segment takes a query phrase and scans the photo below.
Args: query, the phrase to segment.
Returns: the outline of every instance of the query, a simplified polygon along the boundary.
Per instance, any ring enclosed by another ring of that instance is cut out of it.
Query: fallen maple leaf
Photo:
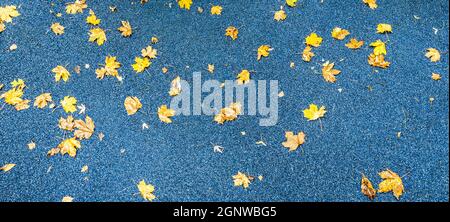
[[[310,35],[306,37],[305,42],[307,45],[315,47],[319,47],[321,44],[323,39],[315,33],[311,33]]]
[[[309,108],[304,110],[303,109],[304,117],[307,118],[309,122],[310,121],[316,120],[324,116],[326,112],[326,110],[324,106],[322,106],[321,105],[320,110],[317,105],[313,104],[310,104]]]
[[[302,60],[306,62],[310,62],[313,56],[314,58],[315,54],[312,51],[312,47],[308,45],[307,45],[303,51],[302,54]]]
[[[290,7],[296,7],[297,3],[298,0],[286,0],[286,4]]]
[[[141,53],[142,57],[146,57],[150,59],[155,59],[157,56],[157,50],[153,48],[151,47],[153,46],[147,46],[146,48],[141,50]]]
[[[210,11],[211,15],[221,15],[222,11],[223,8],[221,6],[215,5],[217,6],[212,6]]]
[[[105,75],[106,76],[112,76],[117,78],[120,79],[119,73],[118,72],[118,68],[122,67],[120,66],[122,65],[118,62],[116,57],[111,56],[107,56],[105,59],[105,66],[98,69],[96,69],[96,75],[98,79],[103,79]]]
[[[171,109],[170,109],[165,105],[163,105],[158,108],[158,116],[160,120],[161,121],[165,123],[172,123],[172,120],[169,118],[172,117],[175,115],[175,110]]]
[[[20,16],[20,14],[17,10],[17,7],[13,5],[7,5],[9,6],[0,7],[0,23],[3,24],[3,22],[7,23],[11,23],[13,19],[14,18]]]
[[[437,49],[433,48],[428,48],[426,53],[425,56],[430,59],[431,62],[436,62],[440,60],[441,58],[440,52]]]
[[[253,178],[245,174],[238,171],[238,173],[237,174],[232,176],[233,180],[234,186],[241,186],[245,189],[248,188]]]
[[[67,82],[70,76],[70,74],[68,70],[64,67],[59,65],[52,69],[52,71],[55,75],[55,81],[57,82],[61,80],[61,79],[65,82]]]
[[[374,47],[373,54],[378,56],[379,55],[386,55],[387,53],[386,48],[386,44],[380,40],[378,40],[376,41],[371,43],[370,46],[373,47]]]
[[[380,172],[379,175],[383,180],[378,186],[378,192],[381,193],[391,192],[392,191],[394,196],[395,196],[398,200],[403,193],[404,189],[403,183],[401,177],[399,177],[399,175],[392,171],[388,169],[387,170]]]
[[[284,10],[281,7],[281,9],[275,12],[274,15],[274,20],[278,21],[282,21],[286,19],[287,17],[287,16]]]
[[[118,31],[120,31],[122,36],[124,37],[128,37],[132,35],[132,28],[129,22],[127,21],[121,21],[122,26],[118,28]]]
[[[136,113],[141,107],[142,109],[142,105],[140,101],[137,97],[133,97],[129,96],[125,98],[124,105],[128,115],[132,115]]]
[[[268,57],[270,53],[270,51],[273,49],[269,46],[271,45],[262,45],[258,48],[257,53],[257,58],[258,62],[262,57]]]
[[[64,26],[63,26],[59,23],[53,23],[50,28],[54,34],[55,33],[56,35],[60,35],[64,34],[64,30],[65,30]]]
[[[232,40],[236,40],[238,37],[239,31],[236,27],[230,26],[226,29],[225,36],[228,36],[232,38]]]
[[[73,14],[82,13],[84,8],[85,10],[87,7],[86,0],[76,0],[75,2],[71,3],[69,3],[66,7],[66,13],[69,14]]]
[[[377,33],[381,33],[379,34],[386,33],[392,33],[392,26],[389,24],[381,23],[377,25]]]
[[[250,72],[247,70],[242,70],[237,76],[237,83],[240,85],[248,83],[250,80]]]
[[[135,63],[133,64],[132,65],[133,70],[137,72],[135,73],[141,73],[147,68],[151,65],[151,64],[150,60],[146,57],[142,58],[140,57],[136,57],[135,59]]]
[[[214,120],[215,121],[219,124],[223,124],[226,121],[232,121],[236,119],[241,112],[241,104],[239,103],[231,103],[228,107],[222,108],[219,113],[215,115]]]
[[[370,181],[367,177],[363,175],[361,181],[361,192],[371,200],[373,200],[374,199],[376,195],[376,191],[373,187],[372,183]]]
[[[436,73],[432,73],[432,74],[431,78],[436,81],[441,80],[441,75]]]
[[[138,184],[137,186],[140,193],[142,197],[146,200],[151,201],[155,199],[156,197],[153,193],[155,189],[153,185],[149,184],[146,184],[144,180],[141,180]]]
[[[358,41],[357,39],[353,38],[352,38],[345,46],[350,49],[357,49],[361,48],[364,44],[364,41]]]
[[[101,20],[97,18],[93,10],[90,9],[89,11],[89,15],[86,19],[86,23],[89,24],[93,25],[95,26],[100,24]]]
[[[65,96],[63,100],[60,101],[60,103],[66,113],[72,113],[76,111],[77,109],[76,105],[77,101],[75,97],[69,96]]]
[[[74,125],[74,126],[76,129],[74,133],[74,136],[78,139],[89,139],[92,135],[94,133],[95,125],[93,120],[88,116],[86,116],[85,121],[81,120],[75,120]]]
[[[170,96],[175,96],[180,94],[181,92],[181,79],[178,75],[176,78],[172,80],[171,85],[171,87],[169,93]]]
[[[376,9],[378,7],[377,2],[377,0],[364,0],[362,1],[372,9]]]
[[[70,196],[64,196],[61,201],[62,202],[73,202],[74,198]]]
[[[346,36],[350,34],[350,32],[348,30],[340,28],[341,27],[335,27],[332,31],[332,37],[338,40],[343,40]]]
[[[102,29],[98,27],[90,30],[89,38],[89,42],[96,42],[99,46],[103,45],[106,40],[107,40],[105,31]]]
[[[16,166],[16,164],[10,163],[8,164],[3,165],[5,166],[0,167],[0,170],[4,172],[8,172],[9,171],[14,167]]]
[[[50,93],[42,93],[42,94],[36,97],[35,99],[34,106],[41,109],[47,106],[48,102],[52,102],[52,98]]]
[[[386,61],[384,55],[380,54],[381,55],[370,54],[368,58],[368,61],[369,65],[376,67],[382,68],[386,69],[390,64],[390,62]]]
[[[69,138],[61,142],[57,147],[62,155],[66,154],[66,153],[70,155],[68,156],[74,157],[76,156],[77,150],[78,149],[81,147],[81,143],[73,137],[71,138]]]
[[[325,81],[334,83],[336,81],[336,77],[335,76],[341,73],[341,71],[336,69],[332,69],[334,68],[334,63],[330,63],[329,60],[322,65],[322,74]]]
[[[213,73],[214,73],[215,68],[214,64],[208,64],[208,69],[207,67],[208,72]]]
[[[61,117],[58,122],[58,125],[60,129],[69,131],[73,131],[75,126],[74,119],[72,115],[70,115],[65,119]]]
[[[290,131],[286,131],[285,134],[286,141],[282,143],[283,146],[289,149],[289,152],[297,150],[297,148],[303,144],[304,144],[305,140],[305,136],[304,132],[299,132],[298,135],[294,135],[294,133]]]
[[[179,7],[182,9],[184,8],[185,9],[190,10],[190,8],[192,4],[192,0],[177,0],[178,2]]]

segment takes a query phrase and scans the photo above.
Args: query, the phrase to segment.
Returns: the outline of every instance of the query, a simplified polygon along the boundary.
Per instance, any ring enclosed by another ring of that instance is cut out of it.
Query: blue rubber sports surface
[[[46,153],[68,135],[58,128],[58,119],[68,115],[60,108],[54,110],[30,108],[19,112],[1,101],[0,120],[0,165],[15,163],[15,167],[8,172],[0,173],[0,201],[61,201],[63,196],[72,196],[75,201],[144,201],[135,185],[142,179],[155,186],[156,201],[370,201],[360,191],[361,172],[369,177],[376,188],[381,179],[377,173],[388,168],[403,176],[405,191],[399,201],[449,201],[449,92],[448,57],[449,3],[445,0],[420,1],[416,0],[393,1],[378,0],[378,9],[372,10],[359,0],[301,0],[296,8],[284,7],[288,17],[282,22],[273,21],[273,14],[285,2],[280,0],[232,0],[194,1],[191,10],[180,9],[174,0],[157,0],[141,5],[138,0],[87,0],[88,8],[94,10],[107,34],[107,40],[103,46],[88,42],[90,26],[85,22],[89,10],[85,9],[83,14],[69,15],[64,12],[66,1],[52,0],[0,0],[0,6],[16,5],[21,15],[13,20],[0,35],[0,82],[5,84],[2,93],[10,88],[9,82],[21,77],[27,83],[24,98],[32,99],[44,92],[50,92],[55,102],[70,94],[86,107],[86,112],[96,123],[94,138],[84,140],[75,158],[58,155],[48,158]],[[171,80],[178,75],[189,82],[194,71],[203,71],[203,79],[232,80],[243,68],[256,71],[252,78],[256,80],[277,80],[285,96],[279,99],[279,121],[275,127],[259,127],[257,116],[241,116],[235,121],[219,125],[212,121],[212,116],[174,116],[170,125],[160,122],[156,113],[159,105],[171,103],[168,93]],[[159,54],[147,72],[137,74],[130,68],[140,50],[150,44],[151,36],[157,36],[160,42],[154,45]],[[367,57],[373,50],[368,44],[378,39],[387,42],[389,69],[377,69],[368,65]],[[124,77],[122,84],[114,78],[96,79],[95,71],[108,55],[116,56],[122,67],[119,71]],[[314,31],[324,38],[322,45],[314,50],[316,55],[309,64],[301,60],[305,37]],[[285,131],[305,131],[308,140],[296,152],[290,152],[282,146]],[[335,62],[335,68],[342,71],[334,84],[325,82],[320,74],[321,63],[328,60]],[[326,116],[320,121],[307,121],[301,112],[311,103],[327,107]],[[232,177],[239,171],[264,178],[254,180],[248,189],[233,186]],[[136,115],[128,116],[123,106],[126,96],[137,96],[144,106]],[[72,75],[68,82],[55,82],[52,70],[57,65],[67,66]],[[123,38],[117,30],[122,20],[128,20],[135,30],[131,38]],[[352,32],[343,42],[331,38],[331,31],[336,25]],[[266,43],[274,49],[267,58],[256,61],[256,48]],[[423,55],[430,46],[442,52],[442,59],[435,64]],[[365,44],[361,49],[353,51],[343,46],[353,37],[364,40]],[[378,22],[392,24],[393,33],[385,35],[375,33]],[[224,35],[227,26],[239,27],[239,38],[234,41]],[[53,22],[60,22],[65,28],[65,33],[58,37],[49,28]],[[222,5],[222,16],[212,16],[209,12],[211,5]],[[397,201],[391,193],[377,195],[375,201]],[[206,73],[207,64],[215,64],[215,74]],[[432,72],[441,74],[442,80],[431,80]],[[223,153],[214,152],[213,145],[225,147]],[[82,67],[79,75],[71,71],[77,64]],[[37,143],[33,151],[26,147],[30,141]],[[88,173],[79,172],[84,164],[89,166]],[[170,67],[167,75],[161,72],[161,67]],[[13,43],[19,47],[14,51],[7,50]],[[110,13],[110,5],[117,6],[117,12]],[[60,19],[49,11],[64,13]],[[105,136],[101,142],[97,136],[101,131]],[[147,123],[150,129],[142,130],[142,123]],[[288,66],[292,60],[296,65],[293,70]],[[255,144],[262,139],[268,146]],[[204,13],[197,12],[197,7],[203,7]],[[77,119],[85,116],[73,114]]]

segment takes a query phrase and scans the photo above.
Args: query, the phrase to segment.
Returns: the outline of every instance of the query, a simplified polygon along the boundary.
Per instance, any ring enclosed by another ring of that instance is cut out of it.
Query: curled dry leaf
[[[440,60],[441,58],[440,52],[437,49],[433,48],[428,48],[426,53],[425,56],[430,59],[431,62],[436,62]]]
[[[335,27],[332,31],[332,37],[338,40],[343,40],[346,36],[350,34],[350,32],[348,30],[340,28],[341,27]]]
[[[176,96],[180,94],[182,89],[181,86],[181,79],[178,75],[176,78],[172,80],[171,85],[171,87],[169,93],[170,96]]]
[[[284,10],[281,7],[281,9],[275,12],[274,15],[274,20],[279,21],[284,21],[287,17],[287,16]]]
[[[363,175],[361,181],[361,192],[371,200],[373,200],[374,199],[376,195],[376,191],[373,187],[372,183],[370,181],[367,177]]]
[[[63,26],[59,23],[53,23],[50,28],[54,34],[59,35],[60,35],[64,34],[64,30],[65,30],[64,26]]]
[[[364,3],[372,9],[376,9],[378,7],[377,2],[377,0],[363,0]]]
[[[155,59],[157,56],[157,49],[155,49],[151,46],[147,46],[146,48],[141,50],[141,53],[142,57],[147,57],[149,59]]]
[[[5,166],[0,167],[0,170],[4,172],[8,172],[9,171],[14,167],[16,166],[16,164],[10,163],[8,164],[3,165]]]
[[[236,27],[230,26],[226,29],[225,36],[228,36],[232,38],[232,40],[236,40],[238,37],[239,31]]]
[[[217,5],[216,6],[212,6],[210,11],[211,13],[211,15],[221,15],[222,11],[223,8],[221,6]]]
[[[125,98],[124,105],[128,115],[132,115],[136,113],[141,107],[142,109],[142,105],[140,101],[137,97],[133,97],[129,96]]]
[[[74,119],[72,116],[73,115],[70,115],[65,119],[61,117],[59,120],[58,125],[60,129],[69,131],[73,131],[75,126]]]
[[[379,34],[386,33],[392,33],[392,26],[389,24],[381,23],[377,25],[377,33],[381,33]]]
[[[262,45],[258,48],[257,53],[257,58],[258,62],[262,57],[268,57],[270,52],[273,49],[269,46],[271,45]]]
[[[242,70],[237,76],[237,81],[238,85],[247,84],[250,80],[250,72],[247,70]]]
[[[302,54],[302,60],[306,62],[310,62],[313,56],[315,56],[315,55],[312,51],[312,46],[311,48],[308,44],[303,51]]]

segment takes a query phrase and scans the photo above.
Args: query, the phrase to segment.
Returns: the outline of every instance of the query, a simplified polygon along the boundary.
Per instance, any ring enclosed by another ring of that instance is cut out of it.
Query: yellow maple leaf
[[[306,135],[305,134],[304,132],[299,132],[296,136],[293,132],[289,131],[286,131],[285,134],[286,141],[282,143],[283,146],[289,149],[289,152],[297,150],[297,148],[303,144],[304,144]]]
[[[0,23],[4,23],[3,22],[7,23],[11,23],[13,18],[20,16],[20,14],[17,10],[16,6],[12,5],[7,5],[9,6],[0,7]]]
[[[65,119],[61,117],[58,122],[58,127],[63,130],[72,131],[73,131],[75,126],[74,119],[72,115],[70,115]]]
[[[430,59],[431,62],[436,62],[440,60],[441,58],[440,52],[437,49],[433,48],[428,48],[426,53],[425,56]]]
[[[23,100],[21,101],[14,106],[17,111],[19,111],[27,109],[30,107],[29,104],[30,100]]]
[[[232,26],[230,26],[226,29],[225,36],[228,36],[232,38],[232,40],[236,40],[238,37],[239,32],[237,28]]]
[[[0,170],[4,172],[8,172],[9,171],[14,167],[16,166],[16,164],[10,163],[8,164],[3,165],[5,166],[0,167]]]
[[[193,2],[191,1],[193,0],[177,0],[178,2],[179,7],[182,9],[184,8],[185,9],[190,10],[190,8]]]
[[[86,23],[88,24],[95,25],[93,26],[98,25],[99,25],[101,21],[101,20],[97,18],[93,10],[90,9],[89,11],[89,15],[86,19]]]
[[[175,110],[171,109],[170,109],[165,105],[163,105],[158,108],[158,116],[160,120],[161,121],[165,123],[170,123],[173,121],[169,118],[172,117],[175,115]]]
[[[321,105],[320,110],[317,105],[313,104],[310,104],[309,108],[304,110],[303,111],[304,117],[308,119],[308,121],[311,121],[316,120],[320,118],[324,117],[325,113],[327,112],[324,106],[322,106]]]
[[[335,76],[341,73],[341,71],[336,69],[334,69],[334,63],[330,63],[329,60],[322,65],[322,74],[325,81],[334,83],[336,81],[336,77]]]
[[[361,41],[356,40],[358,39],[352,38],[345,46],[350,49],[357,49],[361,48],[364,44],[364,41],[361,40]]]
[[[94,28],[90,30],[89,38],[89,42],[96,42],[99,46],[103,45],[106,40],[107,40],[105,31],[102,29],[98,27],[99,28]]]
[[[377,33],[392,33],[392,26],[389,24],[381,23],[377,25]]]
[[[367,177],[363,175],[361,181],[361,192],[371,200],[373,200],[374,199],[376,195],[376,191],[373,187],[372,183],[370,181]]]
[[[210,11],[211,15],[221,15],[222,11],[223,8],[221,6],[217,5],[216,6],[212,6]]]
[[[52,98],[50,93],[42,93],[42,94],[36,97],[35,99],[34,106],[41,109],[47,106],[48,102],[52,102]]]
[[[64,26],[63,26],[59,23],[53,23],[50,28],[54,34],[55,33],[56,35],[60,35],[64,34],[64,30],[65,30]]]
[[[135,62],[136,63],[132,64],[133,71],[134,69],[137,73],[141,73],[142,72],[151,65],[151,64],[150,60],[146,57],[142,58],[141,57],[137,57],[135,58]]]
[[[315,56],[315,55],[312,51],[312,46],[311,48],[308,44],[303,51],[302,54],[302,60],[308,62],[310,62],[313,56]]]
[[[389,67],[390,63],[391,62],[385,61],[384,55],[380,54],[381,55],[376,55],[373,53],[369,55],[368,60],[369,65],[376,67],[383,68],[385,69]]]
[[[436,73],[432,73],[432,74],[431,78],[436,81],[441,80],[441,75]]]
[[[132,35],[132,28],[129,22],[127,21],[121,21],[122,26],[118,28],[118,31],[120,31],[122,36],[124,37],[128,37]]]
[[[151,46],[147,46],[147,47],[141,50],[141,53],[142,57],[146,57],[150,59],[155,59],[157,56],[157,49],[155,49]]]
[[[94,133],[95,127],[94,121],[88,116],[86,116],[85,121],[81,120],[75,120],[74,125],[74,126],[76,129],[74,133],[75,138],[80,139],[89,139],[92,135]]]
[[[76,111],[77,110],[76,103],[77,105],[77,101],[75,97],[69,96],[65,96],[63,100],[60,101],[60,103],[66,113],[72,113]]]
[[[394,196],[395,196],[398,200],[403,193],[404,189],[404,188],[402,180],[400,176],[394,172],[388,169],[387,170],[380,172],[379,175],[383,180],[378,186],[378,192],[381,193],[391,192],[392,191]]]
[[[290,7],[296,7],[297,5],[297,1],[299,0],[286,0],[286,4]]]
[[[284,10],[281,8],[280,10],[276,11],[275,10],[274,16],[274,20],[278,21],[282,21],[286,19],[287,17],[287,16]]]
[[[323,39],[315,33],[311,33],[310,35],[306,37],[305,42],[307,45],[315,47],[319,47],[321,44]]]
[[[55,74],[55,81],[57,82],[61,80],[61,79],[65,82],[67,82],[70,76],[70,74],[68,70],[64,67],[59,65],[52,69],[53,74],[54,72]]]
[[[377,2],[377,0],[364,0],[362,1],[372,9],[376,9],[378,7]]]
[[[386,55],[387,53],[386,49],[386,45],[383,41],[379,40],[376,41],[371,43],[370,46],[373,47],[374,47],[373,54],[378,55]]]
[[[208,69],[207,67],[208,72],[213,73],[214,73],[215,67],[215,65],[213,64],[208,64]]]
[[[73,200],[74,198],[70,196],[64,196],[61,201],[62,202],[73,202]]]
[[[97,69],[96,68],[96,72],[97,78],[102,79],[103,79],[105,75],[107,76],[111,76],[115,77],[119,79],[120,77],[118,72],[118,68],[122,67],[120,66],[122,65],[118,62],[116,57],[112,56],[107,56],[105,59],[105,63],[104,67]]]
[[[77,150],[78,149],[82,146],[81,145],[80,141],[76,140],[76,138],[74,137],[63,140],[57,147],[57,149],[59,149],[61,154],[63,155],[67,153],[69,156],[74,157],[76,156]]]
[[[169,93],[170,96],[175,96],[180,94],[181,92],[181,79],[178,75],[176,78],[172,80],[171,85],[171,87]]]
[[[232,176],[233,180],[234,186],[241,186],[245,189],[248,188],[253,178],[245,174],[238,171],[238,173],[237,174]]]
[[[69,3],[66,7],[66,13],[69,14],[73,14],[82,13],[83,11],[83,9],[87,8],[86,0],[76,0],[75,2],[71,3]]]
[[[23,100],[21,97],[23,96],[23,92],[22,89],[16,87],[7,91],[1,95],[0,94],[0,99],[4,99],[5,103],[9,104],[10,105],[16,105],[23,101]]]
[[[247,70],[245,69],[241,71],[237,76],[237,83],[240,85],[248,83],[250,80],[250,72]]]
[[[214,120],[215,121],[219,124],[223,124],[226,121],[232,121],[236,119],[241,112],[241,104],[239,103],[231,103],[228,107],[222,108],[219,113],[215,115]]]
[[[124,105],[128,115],[132,115],[136,113],[141,107],[142,109],[142,105],[140,101],[137,97],[133,97],[129,96],[125,98]]]
[[[348,30],[340,28],[341,27],[335,27],[332,31],[332,37],[338,40],[343,40],[346,36],[350,34],[350,32]]]
[[[153,185],[149,184],[145,184],[147,183],[143,180],[141,180],[138,184],[137,186],[139,191],[141,195],[145,200],[150,201],[154,200],[156,197],[153,193],[155,189]]]
[[[270,51],[274,50],[269,46],[271,45],[262,45],[258,48],[257,53],[257,58],[258,62],[262,57],[268,57],[270,53]]]

